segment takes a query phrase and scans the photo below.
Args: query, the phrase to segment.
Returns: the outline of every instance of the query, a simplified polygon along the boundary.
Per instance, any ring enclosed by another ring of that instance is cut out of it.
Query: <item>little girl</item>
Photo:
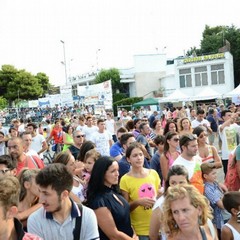
[[[91,174],[93,167],[98,158],[101,156],[99,152],[95,149],[92,149],[87,152],[86,153],[84,159],[84,169],[82,173],[82,179],[84,182],[84,194],[86,200],[86,195],[88,184]]]

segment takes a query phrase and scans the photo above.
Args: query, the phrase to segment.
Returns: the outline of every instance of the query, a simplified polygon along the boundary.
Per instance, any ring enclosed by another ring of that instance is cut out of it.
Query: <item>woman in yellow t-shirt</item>
[[[152,169],[147,169],[143,167],[144,159],[144,148],[142,144],[136,142],[131,144],[126,151],[126,159],[130,162],[131,166],[131,170],[121,178],[120,184],[120,188],[125,199],[129,202],[131,214],[130,215],[131,219],[131,223],[134,229],[140,240],[149,240],[149,233],[150,221],[152,212],[152,208],[156,200],[157,194],[160,184],[160,179],[156,171]]]

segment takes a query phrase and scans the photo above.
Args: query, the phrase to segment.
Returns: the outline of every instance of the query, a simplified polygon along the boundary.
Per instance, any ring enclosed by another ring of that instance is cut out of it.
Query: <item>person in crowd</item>
[[[13,126],[9,128],[9,133],[8,137],[9,139],[14,138],[18,136],[18,130],[14,127]]]
[[[178,128],[176,122],[172,121],[173,120],[168,120],[164,129],[163,135],[165,136],[168,132],[178,132]]]
[[[75,175],[74,175],[76,168],[75,160],[73,156],[68,152],[61,152],[55,156],[54,163],[60,163],[66,166],[67,170],[73,175],[73,185],[70,195],[74,201],[78,203],[82,202],[86,200],[84,196],[84,183],[80,178]]]
[[[162,128],[163,130],[165,127],[167,122],[166,115],[163,113],[160,119]]]
[[[0,155],[0,176],[3,175],[9,175],[16,176],[17,170],[17,163],[16,159],[13,159],[10,155],[6,154],[4,155]]]
[[[158,112],[156,111],[154,111],[149,118],[149,123],[150,127],[154,129],[153,122],[156,120],[158,119],[156,119],[158,115]]]
[[[93,125],[93,117],[94,116],[90,115],[86,117],[86,124],[83,128],[82,130],[85,135],[86,140],[92,140],[91,137],[93,133],[98,131],[98,130],[97,126]]]
[[[25,154],[29,156],[37,156],[39,159],[39,156],[37,152],[31,148],[32,138],[32,136],[30,132],[26,131],[25,131],[19,136],[21,137],[24,151]]]
[[[0,132],[0,155],[2,155],[6,154],[6,145],[5,136],[3,132],[1,130]]]
[[[180,136],[186,134],[192,134],[193,128],[192,130],[191,121],[190,122],[189,118],[185,117],[183,118],[181,118],[179,122],[179,134]]]
[[[221,116],[224,122],[222,122],[224,123],[219,125],[218,129],[220,138],[221,138],[222,144],[221,148],[222,150],[222,160],[223,168],[225,176],[226,176],[227,171],[228,159],[230,154],[237,146],[237,140],[239,136],[240,126],[235,123],[237,116],[238,118],[238,113],[233,113],[229,110],[224,110],[221,112]]]
[[[129,172],[131,168],[131,164],[130,163],[127,159],[125,154],[127,150],[127,149],[130,145],[131,144],[136,142],[136,140],[133,135],[134,134],[128,133],[126,133],[121,136],[120,141],[122,147],[124,151],[124,153],[122,157],[118,162],[119,166],[119,182],[121,178],[124,174],[125,174]],[[144,166],[145,168],[149,168],[149,166],[148,162],[144,157]],[[144,147],[144,151],[146,151],[145,149]]]
[[[10,239],[29,240],[42,240],[42,238],[41,238],[36,235],[24,232],[21,222],[16,218],[18,210],[19,197],[20,191],[20,186],[19,182],[17,178],[13,176],[0,176],[0,204],[1,222],[0,239],[6,240]]]
[[[152,128],[153,130],[150,134],[151,139],[152,139],[154,140],[156,136],[161,135],[163,135],[163,131],[161,121],[159,120],[154,120],[152,124]]]
[[[231,214],[231,218],[229,220],[223,227],[221,233],[221,239],[224,240],[236,240],[240,239],[240,223],[239,225],[240,219],[240,210],[239,212],[240,206],[240,192],[238,191],[231,191],[233,192],[228,192],[224,194],[222,201],[223,201],[224,208]]]
[[[156,171],[152,169],[147,169],[143,167],[144,161],[144,157],[143,148],[142,144],[136,143],[132,143],[128,148],[126,152],[126,159],[130,162],[131,166],[130,171],[121,178],[120,183],[120,188],[125,199],[129,202],[131,214],[130,213],[131,221],[132,225],[135,231],[139,238],[139,240],[148,239],[149,233],[150,220],[152,212],[152,208],[155,202],[158,192],[160,185],[160,179]]]
[[[163,208],[163,212],[162,219],[164,231],[168,234],[168,240],[173,240],[182,239],[186,240],[199,239],[207,239],[216,240],[218,239],[213,228],[212,231],[207,224],[208,218],[211,218],[211,214],[210,209],[204,196],[193,186],[188,184],[189,185],[177,185],[173,187],[169,187],[164,199]]]
[[[32,136],[32,140],[30,148],[36,151],[40,158],[43,159],[43,152],[47,150],[48,148],[47,142],[46,141],[42,134],[37,133],[37,125],[33,123],[28,123],[27,126],[28,132],[30,132]]]
[[[10,155],[13,159],[17,161],[17,172],[16,174],[18,175],[22,168],[26,167],[30,169],[34,168],[38,168],[40,169],[44,168],[44,164],[42,160],[36,156],[29,156],[24,153],[23,142],[22,144],[22,139],[18,137],[14,137],[16,138],[9,139],[8,144],[8,150]]]
[[[63,151],[66,151],[73,143],[74,145],[73,136],[73,128],[71,124],[67,125],[63,130]]]
[[[114,143],[117,141],[116,132],[116,125],[115,121],[112,116],[112,113],[108,112],[106,115],[106,119],[105,122],[106,126],[106,130],[112,135],[112,139]]]
[[[31,233],[37,234],[44,239],[68,239],[73,239],[74,235],[78,239],[93,239],[91,240],[99,239],[98,229],[96,216],[92,210],[84,206],[78,205],[70,199],[70,194],[73,184],[73,175],[69,172],[64,164],[57,163],[53,163],[41,170],[36,177],[36,182],[39,186],[39,202],[44,205],[32,214],[30,216],[27,223],[28,231]]]
[[[181,165],[185,166],[188,171],[189,175],[189,179],[190,183],[196,187],[202,195],[204,191],[204,188],[201,169],[200,164],[201,166],[201,160],[197,155],[198,147],[197,138],[195,135],[191,134],[192,135],[181,135],[179,143],[180,143],[181,153],[178,157],[173,163],[173,165]]]
[[[73,135],[73,143],[68,148],[66,151],[70,152],[74,157],[76,161],[78,156],[78,155],[80,152],[80,150],[85,140],[85,134],[79,130],[75,130],[72,135]]]
[[[91,138],[91,140],[96,146],[97,151],[103,156],[109,156],[110,152],[110,148],[112,145],[112,137],[110,133],[105,129],[105,120],[103,119],[98,119],[97,121],[97,125],[98,129],[96,132],[92,133]]]
[[[130,217],[130,208],[128,203],[121,194],[119,194],[117,186],[118,184],[118,165],[117,161],[107,156],[103,156],[98,159],[94,165],[88,187],[87,196],[87,203],[89,207],[93,209],[97,217],[98,224],[99,228],[100,238],[102,240],[112,239],[125,240],[135,239],[133,230],[131,226]]]
[[[217,109],[211,108],[210,108],[208,112],[208,117],[207,115],[206,119],[210,124],[210,128],[212,129],[212,133],[209,133],[208,140],[209,140],[209,144],[212,145],[214,144],[215,139],[217,136],[218,128],[217,117],[217,113],[218,113]]]
[[[174,161],[179,157],[180,153],[178,150],[179,148],[179,136],[177,132],[169,132],[165,135],[165,139],[163,153],[161,156],[161,160],[160,163],[163,179],[166,180],[168,172]]]
[[[206,162],[213,163],[213,165],[217,168],[221,168],[222,166],[222,162],[220,157],[218,154],[216,147],[207,143],[207,139],[208,135],[204,127],[202,126],[198,126],[193,130],[193,134],[196,134],[198,143],[198,155],[201,157],[202,163]]]
[[[85,126],[85,122],[86,120],[84,116],[82,114],[80,117],[79,115],[78,122],[78,127],[77,125],[76,130],[78,130],[82,132],[83,132],[83,127]]]
[[[203,126],[210,135],[212,132],[212,128],[211,130],[210,123],[203,117],[205,117],[205,113],[204,109],[199,108],[197,111],[197,114],[196,119],[191,122],[192,123],[192,127],[193,129],[199,126]]]
[[[55,119],[55,123],[53,128],[51,132],[49,137],[46,140],[46,141],[48,144],[53,137],[54,140],[54,149],[53,149],[55,153],[56,154],[62,151],[63,141],[63,132],[61,122],[58,118],[56,121]]]
[[[140,125],[142,122],[143,121],[139,118],[135,118],[134,121],[134,131],[133,129],[132,133],[136,139],[137,137],[140,133],[140,128],[139,130]]]
[[[117,130],[116,134],[117,136],[117,140],[110,148],[110,156],[114,158],[114,159],[118,161],[122,158],[123,154],[123,150],[121,145],[120,142],[120,137],[124,134],[128,132],[126,128],[122,127],[121,127]]]
[[[191,122],[196,119],[196,111],[193,107],[190,111],[190,115],[189,119]]]
[[[42,123],[39,123],[38,125],[37,132],[38,134],[43,135],[44,134],[43,127]]]
[[[136,141],[142,144],[145,148],[147,152],[147,154],[145,156],[149,162],[150,160],[152,155],[151,151],[151,147],[150,144],[152,141],[149,137],[149,135],[151,131],[151,130],[148,123],[144,122],[142,123],[141,123],[139,128],[140,130],[140,134],[137,136]]]
[[[38,195],[39,197],[38,186],[36,185],[35,178],[36,176],[40,170],[38,169],[31,169],[23,168],[20,173],[18,177],[18,178],[20,185],[21,190],[20,192],[18,210],[18,214],[17,216],[23,225],[23,226],[25,230],[27,226],[27,220],[30,214],[39,209],[42,205],[38,203]]]
[[[209,200],[211,208],[213,209],[213,223],[215,226],[217,230],[219,239],[221,239],[221,229],[224,223],[223,213],[224,209],[223,203],[222,202],[223,192],[216,180],[217,180],[217,174],[216,167],[211,163],[203,163],[201,166],[202,176],[203,174],[204,186],[204,194],[207,198]]]
[[[129,132],[133,132],[135,128],[134,125],[134,121],[135,120],[132,119],[128,120],[125,126],[128,131]]]
[[[162,135],[158,135],[154,138],[154,142],[156,146],[156,151],[152,157],[150,163],[150,168],[155,170],[158,174],[162,183],[163,180],[161,166],[160,164],[161,160],[161,156],[163,153],[164,149],[165,137]]]
[[[188,174],[187,169],[183,166],[179,165],[175,165],[170,168],[165,183],[164,189],[164,193],[155,203],[153,207],[153,210],[150,223],[150,229],[149,234],[150,240],[165,240],[166,238],[165,234],[162,231],[160,234],[161,222],[161,216],[163,212],[162,206],[164,201],[165,196],[169,187],[181,184],[185,184],[189,183]]]

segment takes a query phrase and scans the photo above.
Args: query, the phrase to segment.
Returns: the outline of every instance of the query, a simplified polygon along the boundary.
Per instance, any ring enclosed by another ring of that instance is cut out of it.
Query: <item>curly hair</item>
[[[165,198],[163,206],[163,212],[162,219],[164,231],[169,233],[172,235],[171,236],[176,234],[180,231],[182,231],[177,227],[176,226],[176,222],[173,216],[171,207],[171,203],[177,200],[187,198],[190,200],[191,205],[195,207],[196,208],[200,207],[202,211],[200,218],[201,225],[205,225],[207,223],[207,219],[212,217],[210,209],[207,203],[206,199],[194,186],[185,184],[187,185],[178,185],[173,187],[169,187],[166,195]]]

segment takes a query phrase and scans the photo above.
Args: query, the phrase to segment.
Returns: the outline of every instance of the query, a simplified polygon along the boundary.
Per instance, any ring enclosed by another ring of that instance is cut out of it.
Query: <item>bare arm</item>
[[[150,240],[160,240],[159,231],[160,231],[160,227],[161,223],[160,222],[160,218],[161,212],[159,207],[157,207],[157,208],[153,210],[150,222],[150,226],[149,233]]]
[[[227,226],[223,226],[222,230],[221,231],[221,239],[228,240],[235,240],[233,238],[232,231]]]
[[[160,165],[162,173],[163,179],[166,181],[169,168],[168,164],[168,160],[165,155],[166,154],[162,154],[160,158]]]
[[[36,153],[38,153],[39,156],[42,152],[43,152],[47,150],[48,149],[48,145],[46,141],[43,141],[42,144],[42,149]]]
[[[21,221],[26,220],[29,216],[30,215],[37,210],[43,205],[39,203],[36,204],[26,210],[22,211],[24,212],[20,212],[17,214],[17,218]]]
[[[118,230],[116,226],[113,218],[111,213],[107,207],[101,207],[93,211],[95,212],[97,218],[98,224],[102,231],[106,234],[109,239],[114,240],[132,240],[135,238],[130,237],[124,233]]]
[[[222,161],[217,151],[215,146],[211,146],[213,154],[214,162],[215,167],[217,168],[221,168],[222,166]]]

